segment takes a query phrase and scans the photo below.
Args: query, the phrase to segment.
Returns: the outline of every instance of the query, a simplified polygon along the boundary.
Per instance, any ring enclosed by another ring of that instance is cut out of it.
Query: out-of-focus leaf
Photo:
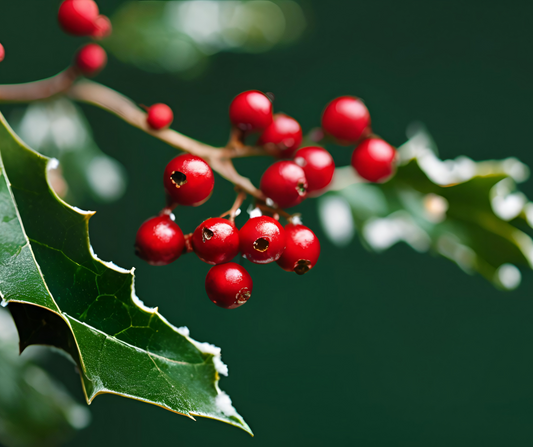
[[[88,222],[93,213],[70,207],[53,193],[47,182],[48,159],[24,146],[0,115],[0,294],[3,304],[8,304],[18,329],[21,349],[33,344],[45,344],[55,346],[69,353],[78,365],[86,398],[90,402],[99,394],[110,393],[154,404],[171,411],[186,415],[208,417],[228,423],[251,433],[250,429],[231,404],[231,399],[218,388],[219,374],[227,374],[227,368],[220,359],[220,349],[206,343],[198,343],[191,339],[187,328],[175,328],[154,309],[147,308],[135,295],[133,273],[97,258],[91,247],[88,235]]]
[[[67,438],[73,435],[76,430],[86,427],[90,421],[90,414],[87,408],[76,403],[61,385],[56,382],[35,361],[48,354],[46,350],[34,351],[30,350],[20,357],[18,353],[18,337],[12,318],[6,310],[0,308],[0,444],[9,447],[36,447],[58,445]]]
[[[208,57],[222,51],[253,53],[268,51],[279,45],[291,44],[300,37],[307,25],[302,9],[296,2],[288,0],[271,1],[257,0],[221,1],[209,0],[205,1],[129,2],[122,5],[112,18],[113,26],[113,33],[103,44],[123,61],[134,64],[147,71],[181,73],[191,76],[199,73],[206,66]]]
[[[514,158],[476,162],[466,157],[442,161],[436,156],[434,142],[424,129],[420,127],[403,146],[399,148],[400,164],[394,177],[384,184],[370,184],[357,177],[351,166],[338,169],[330,192],[320,199],[320,209],[322,214],[327,211],[324,206],[334,198],[341,198],[351,206],[353,220],[364,245],[374,251],[382,251],[399,242],[404,242],[421,252],[431,250],[452,260],[468,273],[478,272],[499,287],[512,289],[518,286],[521,279],[520,272],[516,266],[533,267],[533,241],[529,235],[533,221],[533,204],[520,192],[516,192],[516,183],[526,180],[529,174],[529,168]],[[329,216],[321,221],[342,219],[338,216]],[[326,227],[326,233],[330,234],[332,229]]]
[[[25,110],[20,109],[13,114],[11,121],[16,132],[27,144],[42,154],[60,160],[56,170],[51,172],[51,184],[60,196],[75,203],[88,197],[100,202],[111,202],[120,198],[126,190],[126,173],[124,168],[119,162],[105,154],[99,149],[93,138],[90,126],[79,107],[64,97],[31,103]]]

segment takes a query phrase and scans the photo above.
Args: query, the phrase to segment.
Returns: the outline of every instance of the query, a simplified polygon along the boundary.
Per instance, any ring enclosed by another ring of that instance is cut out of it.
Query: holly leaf
[[[29,149],[14,133],[0,113],[0,295],[4,306],[8,304],[19,333],[21,351],[31,344],[48,344],[62,349],[71,355],[78,367],[84,392],[88,403],[101,393],[114,394],[150,403],[189,417],[199,416],[216,419],[238,427],[252,434],[251,430],[231,404],[230,397],[218,388],[219,374],[227,374],[227,368],[220,359],[220,349],[206,343],[199,343],[190,338],[188,328],[175,328],[154,309],[147,308],[135,295],[133,273],[101,260],[93,252],[88,235],[88,222],[93,213],[73,208],[57,197],[47,182],[47,169],[55,167],[53,161]]]
[[[353,229],[357,229],[362,243],[370,250],[381,252],[399,242],[404,242],[421,252],[432,251],[452,260],[468,273],[478,272],[498,287],[511,290],[519,285],[522,276],[516,266],[533,267],[533,241],[530,236],[533,219],[533,204],[520,192],[516,190],[516,183],[527,179],[530,169],[515,158],[476,162],[466,157],[442,161],[437,157],[435,144],[424,128],[419,128],[399,150],[400,160],[396,174],[386,183],[370,184],[357,177],[351,166],[338,169],[331,191],[321,198],[320,206],[323,225],[333,241],[344,243],[352,237]],[[344,215],[343,220],[332,215],[336,213]]]

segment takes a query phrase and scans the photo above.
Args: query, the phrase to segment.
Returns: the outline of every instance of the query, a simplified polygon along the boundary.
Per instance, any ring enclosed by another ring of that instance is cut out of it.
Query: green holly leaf
[[[452,260],[468,273],[478,272],[498,287],[511,290],[519,285],[522,276],[516,266],[533,267],[533,241],[530,236],[533,219],[533,204],[520,192],[516,190],[516,183],[527,179],[530,169],[515,158],[476,162],[466,157],[443,161],[438,158],[433,141],[424,129],[419,129],[399,150],[400,159],[396,174],[388,182],[381,184],[370,184],[357,177],[351,166],[338,170],[331,192],[322,197],[320,202],[321,216],[327,234],[341,245],[347,243],[357,228],[362,243],[370,250],[381,252],[399,242],[404,242],[421,252],[431,251]]]
[[[89,404],[98,394],[111,393],[150,403],[190,417],[198,416],[216,419],[238,427],[250,433],[250,429],[231,404],[231,399],[218,388],[219,374],[227,374],[227,367],[220,361],[220,349],[206,343],[199,343],[191,339],[187,328],[175,328],[154,309],[147,308],[135,295],[133,273],[97,258],[91,247],[88,235],[88,222],[93,213],[73,208],[60,200],[47,184],[47,169],[53,168],[53,161],[27,148],[13,132],[0,113],[0,295],[11,311],[19,332],[21,351],[31,344],[45,344],[55,346],[69,353],[78,365],[86,398]]]

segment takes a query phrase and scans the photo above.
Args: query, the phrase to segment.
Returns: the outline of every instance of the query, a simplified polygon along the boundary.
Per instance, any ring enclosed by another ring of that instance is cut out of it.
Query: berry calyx
[[[253,282],[251,276],[243,267],[238,264],[232,262],[214,266],[208,272],[205,283],[206,292],[211,301],[218,306],[227,309],[233,309],[241,306],[247,302],[251,296],[253,288]]]
[[[282,255],[277,262],[280,267],[287,271],[292,271],[302,276],[315,266],[320,254],[320,242],[314,233],[306,226],[299,224],[287,224],[285,227],[286,241],[286,248]]]
[[[95,23],[99,15],[99,10],[97,4],[92,0],[65,0],[60,6],[58,13],[58,20],[60,25],[64,31],[70,34],[78,36],[90,36],[96,29],[96,25]]]
[[[335,99],[328,104],[323,112],[322,121],[322,127],[325,132],[338,140],[341,144],[346,145],[353,143],[366,136],[370,133],[370,125],[371,121],[369,112],[364,103],[358,98],[350,96],[342,96]]]
[[[0,62],[2,62],[4,60],[5,56],[5,50],[2,44],[0,44]]]
[[[266,264],[278,260],[285,249],[285,231],[280,223],[276,220],[267,216],[257,216],[259,217],[250,218],[239,231],[240,247],[243,257],[254,263],[261,264]]]
[[[330,153],[322,147],[309,146],[298,150],[295,155],[294,162],[303,169],[308,185],[308,192],[320,191],[329,185],[333,177],[335,169],[334,161]]]
[[[247,132],[252,132],[264,130],[271,124],[273,119],[272,112],[272,104],[269,98],[262,92],[256,90],[252,90],[241,93],[235,97],[231,103],[229,110],[229,115],[231,123],[241,130]]]
[[[162,103],[157,103],[148,108],[147,113],[147,122],[150,127],[155,130],[160,130],[169,127],[172,122],[174,118],[173,112],[171,108],[167,105]]]
[[[278,161],[273,164],[266,170],[261,179],[260,186],[261,190],[267,197],[271,199],[281,208],[286,208],[294,206],[300,203],[306,198],[308,185],[304,170],[292,161]]]
[[[239,233],[233,222],[222,218],[210,218],[197,227],[193,234],[191,241],[194,251],[201,260],[212,265],[226,263],[232,260],[239,252]]]
[[[76,65],[82,72],[86,76],[94,76],[104,68],[107,63],[107,55],[104,49],[100,46],[94,43],[90,43],[81,48],[77,54],[75,59]],[[77,0],[68,0],[72,2]]]
[[[176,204],[190,206],[198,206],[204,203],[211,195],[214,185],[214,176],[210,167],[202,158],[188,154],[184,154],[176,157],[167,164],[164,173],[164,187],[172,202]]]
[[[368,138],[359,144],[359,145],[354,151],[352,155],[351,163],[354,168],[361,177],[371,182],[379,182],[384,180],[391,176],[394,170],[394,162],[397,154],[396,149],[381,139],[377,138]]]
[[[300,145],[302,140],[302,130],[299,123],[295,119],[283,114],[274,115],[272,123],[267,127],[257,142],[258,145],[273,146],[273,149],[277,151],[279,156],[288,158],[292,156],[292,155]]]
[[[183,232],[177,224],[167,215],[150,218],[140,226],[136,236],[135,247],[135,254],[142,259],[152,265],[159,266],[169,264],[179,258],[184,249],[185,243]]]
[[[99,15],[96,19],[94,23],[95,28],[91,35],[93,37],[97,39],[102,39],[108,37],[112,32],[112,25],[110,20],[107,16],[103,15]]]

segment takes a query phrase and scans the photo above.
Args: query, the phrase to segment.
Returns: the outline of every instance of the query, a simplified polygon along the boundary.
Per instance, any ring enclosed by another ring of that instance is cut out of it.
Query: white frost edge
[[[132,273],[133,275],[134,269],[130,269],[130,270],[123,268],[117,265],[110,261],[105,261],[99,258],[97,254],[95,252],[92,246],[93,245],[89,245],[91,254],[95,260],[96,260],[100,262],[109,268],[120,273],[127,274]]]
[[[220,411],[227,416],[230,417],[232,416],[239,417],[239,416],[232,404],[231,398],[224,391],[218,390],[219,392],[215,400],[215,404]]]
[[[131,291],[131,297],[133,302],[139,307],[143,310],[149,313],[157,313],[157,308],[151,308],[145,305],[143,301],[136,295],[135,284],[135,276],[133,276],[132,280]],[[167,324],[171,324],[169,322],[160,315],[160,316]],[[131,271],[131,274],[134,275],[134,267]],[[171,327],[173,327],[172,324]]]
[[[200,351],[205,354],[209,354],[213,355],[213,362],[216,370],[219,374],[224,376],[228,376],[229,374],[228,366],[221,360],[221,348],[209,343],[205,342],[199,342],[190,337],[190,330],[186,326],[180,327],[176,327],[169,322],[164,316],[157,312],[160,318],[168,325],[178,333],[183,336],[191,343]],[[155,310],[151,310],[152,312]]]

